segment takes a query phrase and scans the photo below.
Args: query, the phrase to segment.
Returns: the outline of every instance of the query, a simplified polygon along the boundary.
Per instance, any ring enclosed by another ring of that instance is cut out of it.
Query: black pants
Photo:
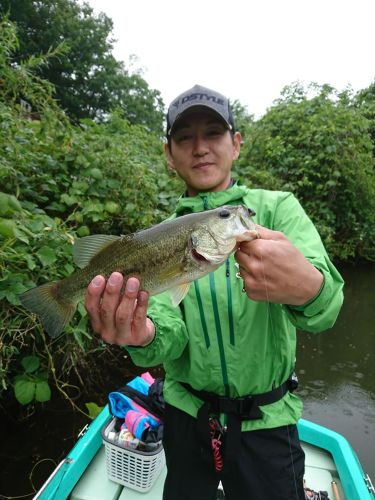
[[[224,468],[220,474],[215,471],[213,461],[208,459],[211,452],[201,441],[196,429],[196,419],[170,405],[166,405],[164,424],[164,445],[168,470],[164,488],[163,500],[215,500],[218,481],[222,481],[227,500],[304,500],[303,480],[304,470],[304,453],[300,444],[296,425],[285,426],[272,429],[243,432],[241,436],[241,446],[232,462],[225,461],[225,442],[223,447],[224,459]]]

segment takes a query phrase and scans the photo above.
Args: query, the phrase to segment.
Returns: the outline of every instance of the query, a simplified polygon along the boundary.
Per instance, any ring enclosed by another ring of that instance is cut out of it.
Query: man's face
[[[225,125],[215,114],[208,111],[199,111],[182,118],[176,125],[171,140],[171,147],[165,146],[168,159],[168,163],[186,183],[188,194],[193,196],[200,192],[219,191],[226,189],[230,183],[232,162],[239,157],[241,136],[237,131],[233,137]]]

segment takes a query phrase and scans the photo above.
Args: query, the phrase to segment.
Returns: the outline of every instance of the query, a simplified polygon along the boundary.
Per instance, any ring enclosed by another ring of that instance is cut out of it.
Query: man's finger
[[[144,291],[140,291],[138,295],[136,307],[134,311],[133,320],[133,324],[135,329],[139,329],[145,327],[147,315],[148,299],[148,293]]]
[[[245,241],[240,243],[236,252],[235,256],[239,255],[239,251],[244,253],[248,255],[257,256],[263,256],[269,247],[269,242],[277,242],[288,241],[284,234],[282,232],[271,230],[260,225],[256,225],[256,230],[259,237],[250,241]]]
[[[110,276],[108,280],[103,294],[100,308],[102,329],[102,337],[106,342],[110,342],[114,341],[111,337],[115,334],[115,317],[117,308],[121,298],[121,292],[123,284],[123,276],[117,272],[113,272]]]
[[[132,277],[127,280],[125,287],[124,293],[116,311],[116,318],[117,340],[121,342],[121,340],[126,340],[131,333],[132,328],[133,314],[136,306],[136,302],[139,290],[140,284],[138,278]]]
[[[99,332],[101,329],[101,318],[100,309],[101,297],[104,290],[106,282],[104,277],[100,275],[93,278],[86,291],[85,300],[85,307],[88,313],[91,323],[92,327],[95,332]]]
[[[256,224],[256,229],[261,239],[272,240],[280,240],[285,238],[285,237],[282,232],[272,230]]]

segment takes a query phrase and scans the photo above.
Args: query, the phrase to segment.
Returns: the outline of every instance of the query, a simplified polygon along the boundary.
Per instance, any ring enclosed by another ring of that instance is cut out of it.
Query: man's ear
[[[234,133],[233,138],[233,161],[237,159],[238,159],[240,153],[241,145],[242,138],[240,132],[238,132],[238,131]]]
[[[174,163],[173,159],[168,143],[165,143],[164,146],[165,153],[167,157],[167,161],[168,167],[172,170],[174,170]]]

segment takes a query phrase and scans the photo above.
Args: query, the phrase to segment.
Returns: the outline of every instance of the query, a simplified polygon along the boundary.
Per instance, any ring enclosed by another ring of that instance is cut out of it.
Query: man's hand
[[[89,316],[93,330],[100,335],[105,342],[112,344],[135,346],[145,346],[153,340],[155,335],[155,327],[151,320],[147,318],[148,292],[138,290],[140,285],[138,278],[128,278],[122,295],[122,290],[124,282],[123,276],[117,272],[113,272],[107,282],[103,276],[96,276],[87,288],[85,302],[85,307]]]
[[[240,270],[240,274],[244,281],[244,286],[248,297],[256,301],[266,301],[289,305],[303,305],[317,295],[323,282],[323,276],[286,237],[283,233],[256,226],[261,239],[243,242],[240,246],[235,255]]]

